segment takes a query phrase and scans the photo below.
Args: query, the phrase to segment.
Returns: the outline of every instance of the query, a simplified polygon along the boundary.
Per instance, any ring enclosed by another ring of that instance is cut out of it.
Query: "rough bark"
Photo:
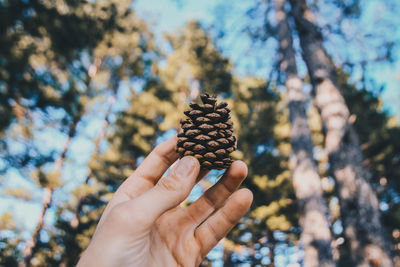
[[[351,115],[335,79],[335,65],[324,49],[322,35],[315,21],[315,17],[308,7],[305,0],[290,0],[293,16],[300,40],[304,60],[307,66],[315,94],[315,103],[321,116],[325,133],[325,147],[328,153],[332,171],[337,183],[338,193],[341,209],[341,217],[347,244],[350,250],[351,266],[393,266],[389,253],[389,243],[385,236],[383,227],[381,223],[378,199],[369,182],[370,174],[362,165],[363,157],[360,147],[358,137],[353,128],[354,116]]]
[[[285,72],[286,76],[286,80],[285,84],[287,92],[287,99],[290,113],[291,133],[291,142],[293,154],[291,160],[291,167],[292,171],[294,188],[299,206],[300,218],[300,224],[302,231],[300,239],[303,243],[305,254],[304,261],[306,266],[336,266],[332,256],[331,241],[331,234],[328,221],[326,216],[327,208],[323,200],[320,178],[318,173],[316,164],[313,159],[312,151],[313,147],[306,111],[306,96],[303,91],[301,79],[298,76],[291,32],[286,12],[284,7],[286,0],[275,0],[276,18],[280,52],[281,70]]]

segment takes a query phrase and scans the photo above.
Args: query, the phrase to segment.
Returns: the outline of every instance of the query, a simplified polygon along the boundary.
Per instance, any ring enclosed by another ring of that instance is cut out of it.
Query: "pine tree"
[[[82,115],[81,111],[82,99],[75,101],[80,92],[76,81],[77,77],[82,74],[82,70],[75,67],[74,61],[80,59],[85,50],[90,50],[101,38],[109,26],[113,25],[112,8],[102,7],[94,3],[76,2],[65,5],[64,10],[60,9],[59,3],[43,3],[35,1],[5,1],[1,5],[1,14],[0,29],[2,33],[1,50],[0,54],[2,67],[0,78],[2,84],[1,97],[1,116],[0,131],[6,130],[15,131],[15,123],[22,131],[17,132],[18,141],[26,141],[26,148],[21,154],[15,155],[8,153],[6,157],[10,167],[24,168],[21,172],[31,172],[33,180],[43,189],[44,194],[42,206],[42,211],[31,239],[27,241],[26,248],[24,252],[26,265],[30,266],[30,260],[36,251],[40,242],[40,233],[44,224],[44,217],[50,205],[55,188],[61,185],[60,180],[62,164],[66,157],[69,142],[75,134],[78,121]],[[37,122],[32,118],[42,116],[47,127],[52,126],[66,132],[67,140],[64,147],[59,156],[49,155],[41,155],[36,147],[30,147],[36,132],[32,129]],[[51,113],[54,109],[65,111],[66,115],[60,122],[51,122],[52,118]],[[104,20],[99,19],[90,12],[88,8],[93,11],[102,9]],[[9,141],[0,140],[7,154]],[[54,168],[49,172],[43,170],[54,161]],[[83,38],[69,38],[78,34]]]
[[[150,152],[160,134],[159,125],[168,109],[156,93],[165,94],[162,88],[151,70],[155,53],[153,44],[152,35],[144,21],[138,18],[134,11],[129,7],[130,1],[119,2],[118,11],[115,18],[118,27],[106,34],[93,51],[93,59],[103,62],[96,69],[96,74],[92,82],[95,88],[109,88],[102,92],[119,105],[123,105],[124,109],[118,112],[114,111],[112,105],[106,108],[103,128],[95,141],[95,150],[88,164],[89,171],[81,186],[75,189],[70,201],[57,210],[60,215],[53,238],[59,242],[53,246],[61,247],[64,256],[58,261],[69,266],[75,266],[82,252],[87,246],[106,203],[123,180],[133,172],[141,158]],[[129,98],[126,103],[117,97],[125,85],[128,85]],[[143,89],[132,85],[136,82],[138,84],[143,83]],[[116,120],[111,119],[116,115]]]
[[[71,141],[75,137],[77,130],[77,126],[82,117],[85,113],[84,106],[87,102],[87,95],[77,93],[79,92],[72,89],[68,92],[72,94],[75,101],[68,101],[65,110],[70,110],[69,116],[72,116],[68,126],[67,136],[62,150],[58,158],[54,162],[53,169],[47,173],[39,169],[36,175],[43,189],[43,195],[42,200],[41,213],[37,222],[31,238],[26,243],[24,250],[23,250],[25,266],[31,266],[31,261],[39,247],[40,237],[41,232],[44,226],[44,219],[48,210],[51,206],[54,193],[57,187],[62,186],[61,178],[63,167]],[[89,87],[87,92],[90,92]]]
[[[290,133],[287,109],[279,93],[273,89],[262,79],[248,77],[235,82],[233,89],[234,96],[232,106],[235,129],[238,140],[238,151],[234,152],[233,156],[246,162],[248,166],[248,177],[243,184],[252,191],[254,195],[253,205],[249,213],[241,222],[228,236],[233,244],[227,244],[229,249],[238,248],[231,254],[236,264],[240,263],[235,255],[248,251],[251,255],[245,258],[245,262],[250,262],[254,264],[262,264],[263,258],[256,257],[265,246],[269,248],[269,260],[273,265],[275,254],[275,249],[279,242],[287,242],[288,247],[296,246],[298,238],[298,217],[288,160],[291,153],[290,144]],[[284,234],[286,241],[277,241],[274,237],[276,233]],[[251,233],[252,238],[244,243],[242,238]]]
[[[69,143],[76,133],[78,123],[85,113],[84,107],[91,107],[91,99],[106,91],[101,85],[103,76],[98,75],[92,85],[92,79],[99,68],[103,58],[101,51],[108,53],[113,49],[109,47],[112,42],[116,43],[128,26],[126,22],[132,19],[132,13],[128,8],[130,1],[91,3],[84,1],[61,3],[40,3],[36,1],[7,1],[1,3],[1,29],[5,37],[1,43],[2,72],[0,77],[4,86],[0,91],[2,104],[0,110],[3,119],[9,118],[1,124],[1,130],[9,128],[14,131],[15,119],[17,117],[18,126],[26,128],[26,123],[35,115],[39,115],[47,127],[53,127],[67,135],[64,149],[59,153],[52,151],[48,156],[32,153],[37,149],[30,144],[36,132],[32,131],[30,136],[23,136],[28,145],[22,155],[13,155],[7,151],[8,141],[1,140],[6,149],[0,152],[4,152],[9,166],[23,168],[21,172],[32,174],[32,178],[47,192],[42,205],[42,212],[32,239],[26,250],[27,264],[32,256],[32,252],[38,252],[35,262],[41,264],[47,258],[49,263],[54,261],[54,253],[59,249],[52,238],[47,244],[40,241],[40,233],[44,222],[43,219],[50,205],[55,188],[61,185],[62,164],[66,159]],[[120,73],[120,80],[131,76],[132,70],[139,72],[142,65],[146,65],[145,59],[128,51],[120,55],[134,58],[138,57],[137,65],[125,65],[115,71]],[[139,43],[149,39],[149,33],[131,35],[126,44],[126,48],[133,43]],[[51,111],[65,111],[65,116],[57,121],[53,121]],[[145,25],[139,19],[133,18],[139,28]],[[114,48],[112,61],[119,56]],[[52,171],[48,171],[49,164],[54,164]],[[46,229],[51,236],[54,228]],[[17,192],[8,190],[8,193],[16,194]],[[80,36],[80,38],[71,38],[71,36]],[[116,80],[114,75],[110,80]],[[54,250],[49,254],[49,248]]]
[[[285,1],[279,0],[275,0],[278,40],[280,44],[280,55],[281,69],[286,73],[286,80],[285,84],[291,123],[291,141],[293,153],[293,165],[292,169],[294,186],[299,207],[300,217],[300,224],[302,228],[301,241],[303,242],[305,253],[304,259],[306,266],[335,266],[332,256],[331,245],[331,235],[326,215],[327,210],[323,199],[320,179],[317,168],[313,158],[313,146],[306,111],[306,97],[303,91],[302,82],[297,73],[296,63],[291,32],[285,8]]]
[[[212,94],[218,94],[230,92],[231,88],[232,76],[231,72],[232,68],[231,64],[228,58],[224,57],[212,41],[210,37],[201,26],[199,22],[195,21],[189,20],[186,26],[182,29],[178,29],[172,34],[166,34],[166,39],[170,44],[174,51],[167,57],[168,65],[161,75],[167,83],[166,86],[170,88],[174,87],[174,90],[185,90],[197,88],[193,94],[194,97],[197,90]],[[187,80],[189,78],[189,85]]]
[[[392,235],[392,255],[395,262],[395,267],[398,263],[399,252],[398,245],[399,240],[397,233],[400,222],[398,203],[396,199],[400,192],[398,179],[399,175],[399,166],[398,153],[400,146],[398,138],[400,135],[400,128],[397,116],[391,116],[383,108],[382,101],[377,93],[369,91],[364,88],[359,89],[349,81],[349,76],[342,71],[338,69],[337,74],[339,87],[343,89],[343,95],[347,103],[352,103],[349,107],[351,113],[356,116],[354,127],[359,135],[361,147],[364,158],[363,164],[371,171],[371,177],[370,181],[377,193],[380,203],[388,205],[388,209],[382,211],[382,217],[384,226]]]
[[[254,265],[262,259],[255,260],[256,247],[263,246],[271,246],[271,254],[273,254],[274,237],[271,232],[278,230],[288,233],[288,240],[297,234],[290,228],[296,224],[295,207],[293,199],[293,191],[290,181],[290,173],[287,166],[289,151],[284,143],[288,141],[286,114],[282,114],[282,118],[275,118],[283,106],[279,105],[280,98],[278,93],[267,87],[267,83],[261,79],[250,77],[243,78],[235,77],[232,73],[232,65],[227,58],[223,57],[211,39],[208,32],[204,30],[198,22],[189,21],[185,28],[175,31],[175,34],[168,34],[167,38],[174,50],[167,57],[167,63],[165,68],[160,69],[160,75],[166,87],[182,96],[180,101],[175,109],[184,110],[190,102],[197,97],[200,91],[218,95],[224,99],[231,108],[235,134],[238,138],[238,150],[232,153],[233,158],[243,160],[249,165],[249,177],[245,181],[245,186],[251,189],[255,195],[253,209],[240,225],[231,232],[227,240],[223,244],[227,253],[224,262],[236,265],[235,255],[240,254],[235,248],[240,247],[248,251],[252,251],[252,258]],[[251,231],[253,237],[246,243],[240,239]],[[281,144],[282,154],[274,156],[274,152]],[[282,122],[281,127],[275,127],[278,121]],[[212,73],[219,75],[208,75]]]
[[[70,63],[79,56],[79,51],[91,48],[101,40],[104,33],[114,26],[114,5],[105,6],[97,2],[89,3],[85,1],[76,1],[63,4],[52,2],[28,1],[1,1],[0,6],[0,33],[2,37],[0,44],[1,72],[0,79],[3,83],[0,92],[1,105],[0,112],[0,132],[5,129],[21,114],[29,114],[29,109],[40,109],[45,111],[49,107],[61,107],[63,103],[63,94],[65,90],[61,88],[60,84],[65,81]],[[71,36],[80,36],[80,38],[71,38]]]
[[[325,51],[322,45],[322,35],[316,24],[315,20],[305,1],[291,1],[292,13],[299,36],[304,58],[315,92],[315,103],[321,115],[325,132],[325,146],[329,154],[332,171],[337,182],[341,209],[341,216],[344,227],[345,234],[351,253],[352,265],[366,265],[392,266],[389,246],[381,221],[378,200],[369,182],[370,174],[362,165],[363,157],[357,134],[352,126],[354,118],[350,113],[342,94],[337,83],[334,64]]]
[[[273,74],[266,80],[254,77],[238,77],[229,58],[224,57],[209,33],[199,22],[189,21],[186,26],[164,36],[172,51],[164,54],[155,46],[151,30],[132,10],[131,1],[69,1],[65,2],[7,1],[0,2],[0,32],[3,38],[0,42],[0,175],[13,168],[18,169],[22,176],[31,177],[38,188],[56,188],[49,211],[56,211],[56,225],[47,225],[39,231],[48,234],[49,240],[38,237],[32,266],[74,266],[88,244],[105,205],[121,182],[131,174],[156,143],[178,131],[183,112],[202,93],[218,94],[218,101],[226,101],[232,109],[235,134],[238,138],[238,150],[232,153],[233,158],[244,160],[249,166],[249,176],[244,184],[254,192],[255,198],[251,210],[222,243],[224,266],[235,266],[241,263],[273,266],[276,257],[285,256],[288,265],[289,254],[301,254],[301,209],[296,208],[296,191],[292,184],[289,160],[296,147],[290,137],[290,121],[293,117],[285,101],[288,96],[278,90],[285,78],[274,67]],[[337,84],[354,120],[352,127],[357,132],[363,157],[362,164],[370,170],[370,182],[382,207],[383,225],[392,232],[394,255],[399,255],[400,230],[399,185],[399,128],[395,118],[388,116],[382,109],[378,95],[349,83],[348,75],[333,67]],[[81,177],[83,183],[67,194],[64,202],[58,200],[57,193],[63,190],[62,164],[76,164],[68,152],[69,145],[66,141],[64,150],[42,153],[33,140],[39,131],[50,128],[62,134],[69,140],[86,135],[79,130],[92,121],[103,121],[98,133],[93,133],[93,153],[88,163],[88,173]],[[18,223],[7,212],[0,217],[0,265],[15,266],[22,260],[21,248],[24,242]],[[266,23],[273,11],[273,5],[267,5],[266,9],[260,8],[260,1],[255,9],[261,11],[263,29],[252,33],[265,33],[262,38],[276,37],[275,28]],[[314,148],[318,151],[322,141],[317,112],[311,107],[309,120]],[[23,188],[5,188],[2,183],[2,197],[21,199],[25,201],[37,201],[32,193]],[[343,15],[357,12],[357,1],[330,1],[343,7]],[[323,158],[318,165],[325,191],[329,173],[327,159]],[[339,246],[341,258],[339,265],[346,264],[346,255],[350,255],[344,246]],[[216,180],[213,174],[199,185],[204,190]],[[331,210],[331,220],[341,221],[335,205]],[[12,142],[25,145],[23,151],[13,152]],[[211,266],[214,259],[208,258],[202,265]],[[255,24],[246,22],[247,29],[254,29]],[[336,249],[341,233],[333,243]],[[115,104],[105,103],[115,97]],[[321,192],[317,192],[317,198],[322,202]],[[289,64],[286,73],[296,64]],[[334,198],[332,190],[327,197]]]

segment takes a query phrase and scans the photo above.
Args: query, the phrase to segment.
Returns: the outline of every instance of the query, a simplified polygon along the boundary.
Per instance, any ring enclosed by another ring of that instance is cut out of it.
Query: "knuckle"
[[[230,225],[235,225],[237,223],[238,219],[234,218],[231,214],[228,214],[225,210],[221,209],[221,216],[225,222],[229,224]]]
[[[161,189],[170,192],[179,192],[182,187],[182,183],[177,175],[171,174],[166,177],[163,178],[159,181],[158,185]]]

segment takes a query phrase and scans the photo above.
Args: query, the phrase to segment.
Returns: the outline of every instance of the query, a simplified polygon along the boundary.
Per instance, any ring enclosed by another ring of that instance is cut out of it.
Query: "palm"
[[[195,236],[195,231],[193,224],[185,211],[179,207],[169,212],[168,212],[159,218],[150,233],[149,243],[149,259],[150,263],[149,266],[198,266],[202,258],[200,244]]]
[[[92,242],[79,263],[80,266],[197,266],[205,256],[230,230],[244,214],[250,206],[252,199],[251,191],[244,189],[235,192],[246,176],[246,166],[241,162],[234,162],[230,168],[218,182],[204,193],[201,197],[188,207],[182,209],[179,205],[187,196],[195,184],[205,173],[199,175],[199,166],[196,160],[188,160],[196,163],[187,177],[177,174],[174,168],[167,177],[160,179],[163,174],[177,158],[175,151],[176,139],[172,139],[157,147],[145,160],[132,176],[123,183],[107,206],[97,227]]]

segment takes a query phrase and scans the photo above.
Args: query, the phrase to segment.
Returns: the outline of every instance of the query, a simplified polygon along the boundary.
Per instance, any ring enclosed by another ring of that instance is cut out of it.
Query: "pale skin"
[[[79,267],[94,266],[182,266],[186,267],[198,266],[210,250],[233,228],[249,209],[253,198],[252,193],[247,189],[237,190],[240,185],[247,175],[247,167],[242,161],[235,161],[218,182],[210,188],[197,200],[189,206],[184,208],[180,205],[187,197],[194,186],[206,173],[200,170],[199,162],[193,157],[185,157],[179,160],[175,150],[177,139],[175,137],[157,146],[130,177],[121,185],[107,206],[100,220],[90,244],[82,256],[78,264]],[[170,171],[167,176],[161,177],[170,166]]]

